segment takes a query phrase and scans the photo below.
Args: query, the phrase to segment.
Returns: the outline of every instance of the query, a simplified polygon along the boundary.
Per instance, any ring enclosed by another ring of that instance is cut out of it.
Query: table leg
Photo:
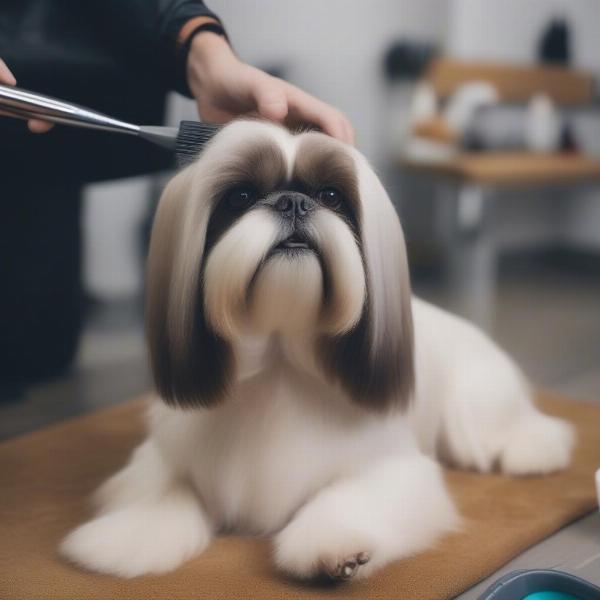
[[[496,256],[494,240],[488,226],[489,200],[487,190],[479,186],[468,184],[455,185],[451,184],[443,187],[438,195],[436,211],[438,216],[438,226],[442,235],[444,250],[445,272],[452,309],[486,330],[491,331],[493,324],[496,284]]]

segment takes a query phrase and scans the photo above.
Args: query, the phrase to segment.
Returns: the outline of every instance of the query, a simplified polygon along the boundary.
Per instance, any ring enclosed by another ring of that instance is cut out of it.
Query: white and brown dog
[[[540,413],[533,405],[528,383],[509,357],[472,325],[411,296],[404,240],[399,220],[383,187],[364,157],[356,150],[317,132],[294,135],[275,125],[241,120],[224,128],[209,144],[200,158],[173,178],[161,198],[153,230],[148,268],[147,324],[151,358],[158,394],[150,413],[148,437],[134,452],[129,463],[98,490],[98,516],[71,533],[62,544],[62,553],[89,569],[127,577],[169,571],[203,550],[218,531],[231,530],[274,537],[275,561],[283,571],[304,579],[324,572],[341,579],[368,575],[388,563],[428,548],[440,535],[456,528],[459,520],[436,460],[485,473],[496,467],[508,474],[546,473],[567,466],[574,438],[569,425]]]

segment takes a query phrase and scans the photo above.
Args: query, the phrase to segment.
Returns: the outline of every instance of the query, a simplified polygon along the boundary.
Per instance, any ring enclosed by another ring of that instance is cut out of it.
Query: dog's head
[[[166,402],[186,406],[209,406],[225,397],[235,369],[232,345],[239,336],[276,333],[283,336],[303,336],[311,340],[316,360],[331,383],[340,385],[354,402],[377,409],[406,404],[413,387],[413,340],[409,281],[404,240],[398,217],[382,185],[362,155],[354,149],[317,132],[294,135],[275,125],[241,120],[225,127],[207,146],[199,159],[175,176],[164,191],[155,219],[148,262],[147,301],[147,327],[153,372],[158,391]]]

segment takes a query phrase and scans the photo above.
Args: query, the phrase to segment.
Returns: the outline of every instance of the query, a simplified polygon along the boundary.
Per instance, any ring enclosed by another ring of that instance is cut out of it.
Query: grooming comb
[[[20,118],[42,120],[76,127],[101,130],[135,136],[174,152],[178,166],[184,166],[191,162],[201,151],[207,142],[214,136],[222,125],[193,121],[181,121],[178,127],[153,126],[137,125],[117,119],[87,108],[51,97],[11,86],[0,85],[0,109],[4,112]]]

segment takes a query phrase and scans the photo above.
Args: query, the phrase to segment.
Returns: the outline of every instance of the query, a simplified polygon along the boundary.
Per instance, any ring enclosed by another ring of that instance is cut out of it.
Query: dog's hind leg
[[[535,407],[531,391],[524,377],[510,359],[498,349],[491,353],[474,358],[468,364],[456,365],[446,390],[441,442],[441,457],[456,466],[487,472],[497,468],[508,474],[522,475],[547,473],[562,469],[568,465],[575,438],[573,428],[565,421],[543,414]]]

